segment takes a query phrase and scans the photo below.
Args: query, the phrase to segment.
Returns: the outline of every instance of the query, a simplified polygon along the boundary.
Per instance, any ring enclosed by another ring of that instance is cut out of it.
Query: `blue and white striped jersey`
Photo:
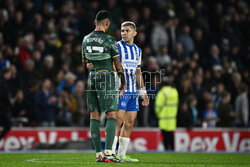
[[[128,91],[126,92],[137,93],[136,84],[136,68],[141,66],[141,61],[142,53],[141,49],[137,46],[135,44],[131,45],[126,44],[122,39],[121,41],[117,42],[118,49],[120,56],[120,60],[126,74],[127,90]]]

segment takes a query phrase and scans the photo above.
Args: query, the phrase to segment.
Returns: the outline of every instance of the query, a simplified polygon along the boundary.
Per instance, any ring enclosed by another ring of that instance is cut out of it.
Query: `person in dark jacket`
[[[220,117],[219,126],[222,127],[233,127],[233,124],[236,117],[236,114],[231,104],[230,103],[231,96],[229,92],[225,91],[222,94],[222,99],[218,106],[217,110]]]
[[[35,96],[35,107],[36,119],[38,126],[51,126],[51,127],[55,126],[55,112],[58,108],[57,98],[56,98],[51,90],[51,86],[52,86],[50,79],[45,79],[43,82],[41,90],[38,91]]]
[[[11,72],[9,68],[3,68],[1,73],[2,75],[0,79],[0,123],[2,127],[3,125],[3,129],[0,134],[0,140],[3,139],[6,134],[10,131],[11,127],[11,121],[9,117],[10,115],[10,109],[11,105],[10,100],[10,93],[8,83],[8,81],[11,77]]]

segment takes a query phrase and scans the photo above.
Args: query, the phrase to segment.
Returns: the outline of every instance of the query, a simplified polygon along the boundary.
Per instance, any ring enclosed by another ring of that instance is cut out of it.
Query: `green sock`
[[[112,150],[112,147],[114,139],[116,127],[116,120],[112,118],[108,118],[110,119],[107,119],[105,130],[105,138],[106,136],[105,143],[105,150]]]
[[[93,144],[96,151],[96,152],[100,152],[102,151],[101,146],[100,128],[99,125],[100,127],[100,120],[92,119],[90,119],[90,130]]]

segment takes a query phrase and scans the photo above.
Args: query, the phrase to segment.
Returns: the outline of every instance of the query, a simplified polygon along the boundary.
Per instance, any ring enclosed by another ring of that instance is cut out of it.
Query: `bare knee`
[[[101,113],[99,112],[91,112],[90,115],[90,119],[93,119],[100,120],[100,117]]]
[[[109,119],[110,118],[117,119],[117,112],[115,111],[108,111],[110,112],[106,112],[106,118]]]
[[[126,121],[124,124],[124,128],[127,129],[132,129],[134,125],[134,120],[128,120],[130,121]]]

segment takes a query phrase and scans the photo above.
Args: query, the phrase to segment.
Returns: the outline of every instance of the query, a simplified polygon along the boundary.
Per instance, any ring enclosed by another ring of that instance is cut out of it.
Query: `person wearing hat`
[[[10,92],[8,84],[8,81],[11,77],[11,72],[9,68],[3,68],[1,72],[0,85],[0,126],[4,127],[0,134],[0,141],[3,139],[6,134],[10,131],[11,127],[11,121],[9,117],[10,109],[11,105],[9,96]]]

